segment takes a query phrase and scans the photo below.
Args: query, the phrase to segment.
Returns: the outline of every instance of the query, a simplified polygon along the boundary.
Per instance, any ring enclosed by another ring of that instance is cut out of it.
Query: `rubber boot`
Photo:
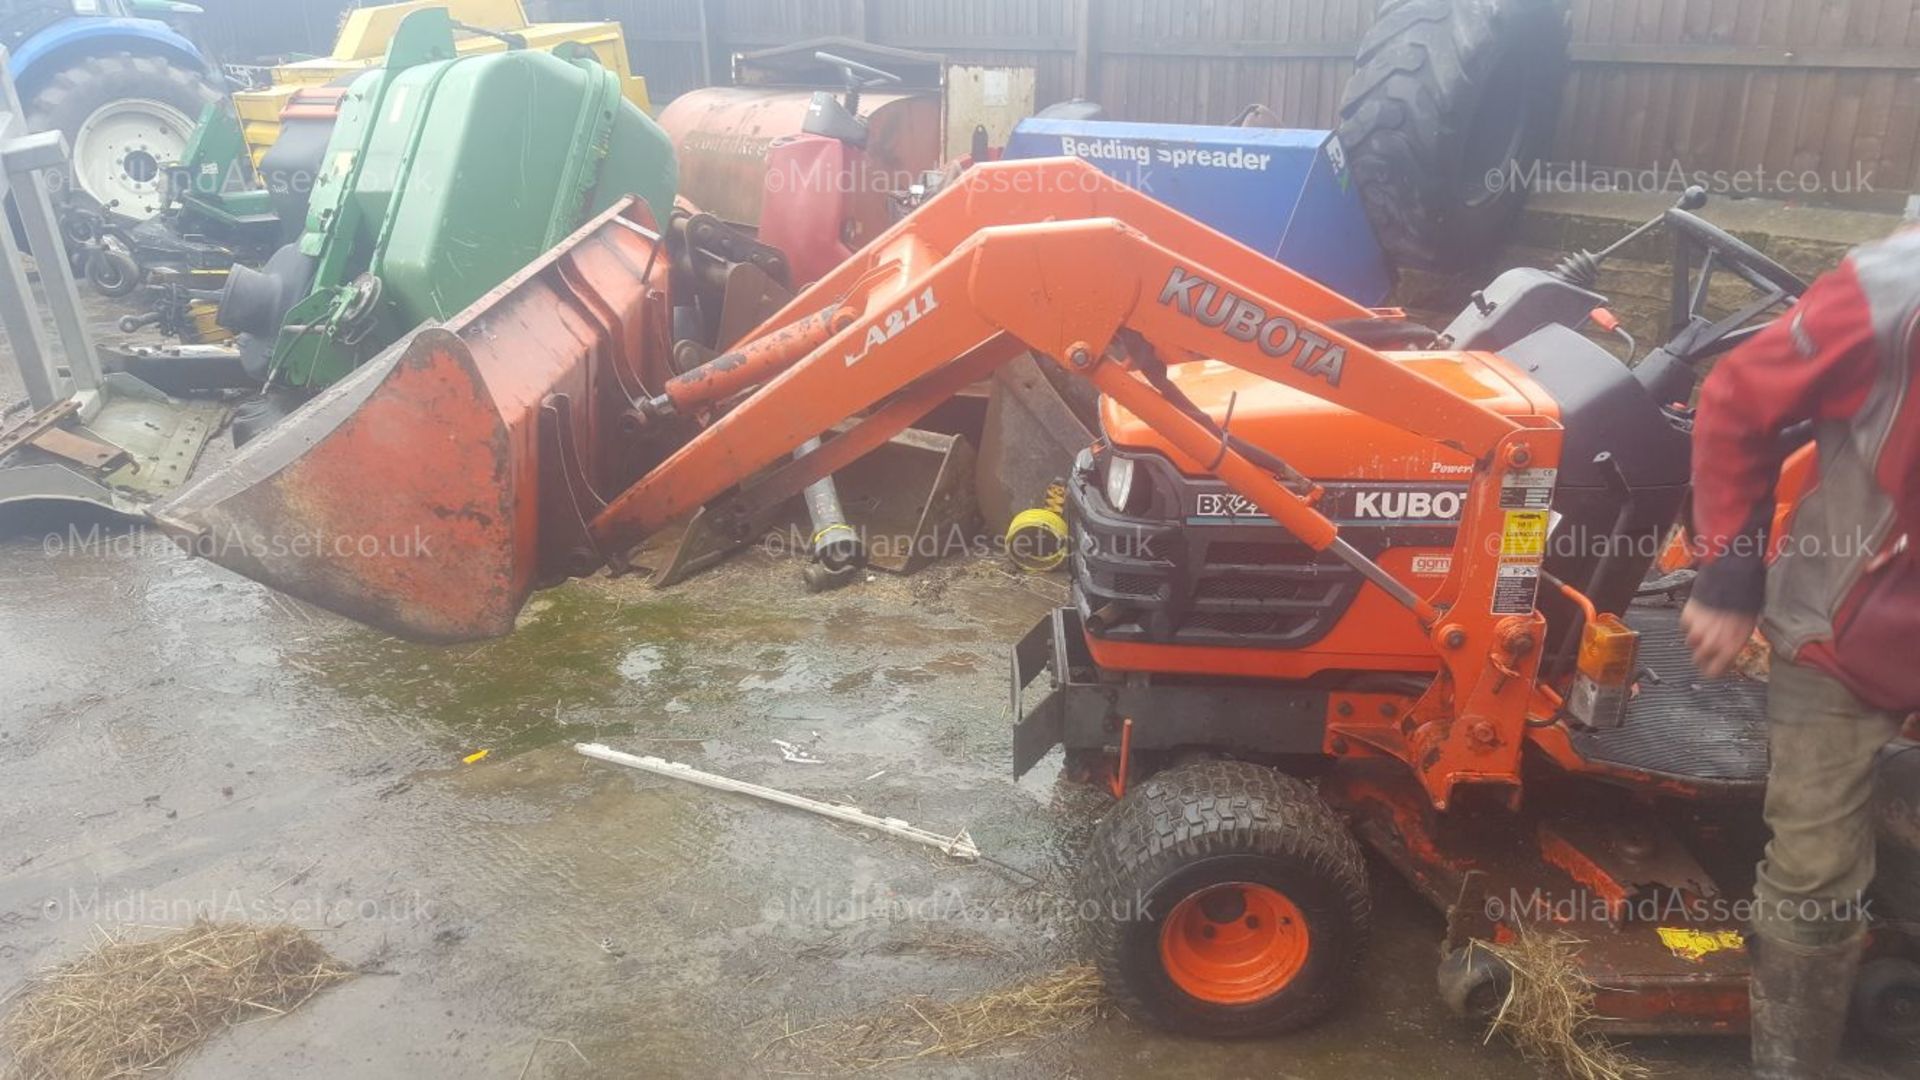
[[[1838,1058],[1852,991],[1865,943],[1863,932],[1840,944],[1809,946],[1756,935],[1752,942],[1754,968],[1750,983],[1753,1073],[1757,1080],[1825,1080]]]

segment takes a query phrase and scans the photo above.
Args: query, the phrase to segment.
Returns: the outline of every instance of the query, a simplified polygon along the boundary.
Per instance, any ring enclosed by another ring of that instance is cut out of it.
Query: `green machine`
[[[450,318],[626,194],[642,196],[664,231],[675,202],[676,167],[670,139],[654,121],[622,96],[619,78],[581,49],[551,53],[527,49],[458,57],[449,13],[436,7],[408,15],[392,41],[385,65],[353,80],[312,184],[303,232],[257,270],[235,265],[220,298],[219,323],[237,332],[247,372],[273,386],[307,392],[329,385],[423,322]]]

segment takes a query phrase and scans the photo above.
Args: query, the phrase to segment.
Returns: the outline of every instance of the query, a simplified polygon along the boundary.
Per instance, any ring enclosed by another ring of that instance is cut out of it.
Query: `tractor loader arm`
[[[1142,373],[1164,357],[1176,364],[1212,358],[1321,397],[1484,459],[1519,429],[1512,419],[1487,411],[1260,292],[1109,218],[981,228],[943,257],[905,236],[912,249],[874,267],[845,295],[790,326],[778,328],[698,370],[675,378],[647,405],[656,417],[712,406],[746,389],[748,380],[779,372],[604,508],[592,521],[593,535],[610,558],[788,454],[818,433],[981,351],[1006,358],[1028,349],[1093,382],[1215,472],[1317,551],[1337,544],[1337,529],[1299,495],[1223,441],[1219,429],[1181,407]],[[792,306],[805,310],[830,299],[823,282],[800,294]],[[1188,222],[1196,241],[1221,239]],[[1417,599],[1408,605],[1428,621],[1434,613]]]
[[[594,521],[594,533],[611,556],[828,428],[918,380],[985,350],[1015,355],[1029,348],[1063,363],[1073,345],[1101,354],[1124,326],[1168,363],[1216,358],[1483,458],[1516,424],[1401,367],[1327,326],[1376,313],[1072,159],[1045,159],[979,165],[836,270],[800,293],[729,353],[669,382],[645,409],[660,416],[714,408],[764,382],[764,387],[605,509]],[[1291,509],[1278,516],[1319,551],[1334,541],[1330,523],[1312,526]],[[1004,333],[1025,347],[993,349],[989,340]],[[1090,364],[1067,369],[1100,382]]]

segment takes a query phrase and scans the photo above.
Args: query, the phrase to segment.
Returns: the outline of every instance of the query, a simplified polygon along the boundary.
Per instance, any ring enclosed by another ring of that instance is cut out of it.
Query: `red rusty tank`
[[[674,99],[658,117],[675,144],[682,195],[705,212],[759,232],[761,239],[787,253],[796,286],[819,277],[890,224],[889,193],[901,190],[941,164],[942,100],[941,57],[830,38],[737,58],[734,85],[693,90]],[[808,132],[823,128],[815,96],[823,91],[837,102],[852,98],[864,129],[842,139]],[[843,70],[819,55],[849,60],[868,84],[849,94]]]

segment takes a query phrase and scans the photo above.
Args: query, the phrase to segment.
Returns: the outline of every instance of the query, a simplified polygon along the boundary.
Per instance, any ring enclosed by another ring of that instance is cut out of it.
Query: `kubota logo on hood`
[[[1388,490],[1364,490],[1353,493],[1352,516],[1358,519],[1423,519],[1458,520],[1464,504],[1465,491]]]
[[[1337,387],[1340,382],[1346,356],[1345,350],[1313,331],[1302,329],[1285,315],[1269,314],[1264,308],[1214,283],[1174,266],[1158,300],[1205,326],[1216,328],[1234,340],[1257,344],[1262,352],[1278,360],[1288,360],[1297,369]]]

